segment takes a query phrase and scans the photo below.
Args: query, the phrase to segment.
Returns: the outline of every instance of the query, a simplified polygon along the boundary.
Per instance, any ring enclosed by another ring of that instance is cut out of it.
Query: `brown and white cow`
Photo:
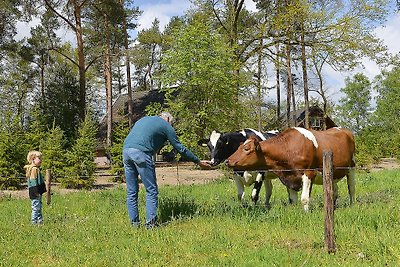
[[[336,201],[338,193],[338,188],[336,183],[345,176],[347,176],[348,190],[350,197],[350,202],[354,203],[355,187],[354,169],[355,163],[354,157],[355,149],[355,144],[353,135],[350,131],[340,128],[333,128],[323,131],[308,130],[303,128],[295,127],[286,130],[275,137],[260,142],[253,138],[248,139],[238,148],[236,152],[229,157],[227,161],[228,166],[238,170],[266,170],[273,171],[280,179],[282,183],[292,191],[289,198],[291,203],[297,202],[297,192],[302,188],[301,201],[306,211],[309,209],[309,202],[311,189],[313,184],[322,184],[322,179],[320,172],[323,166],[323,150],[331,150],[333,153],[333,161],[334,169],[333,176],[334,200]]]
[[[222,133],[215,131],[213,131],[208,139],[202,139],[197,142],[201,146],[208,147],[211,155],[211,164],[215,166],[223,162],[238,149],[241,143],[245,142],[250,136],[254,136],[259,141],[268,139],[277,135],[278,131],[260,132],[250,128],[246,128],[239,131],[227,133]],[[254,204],[257,204],[262,183],[264,182],[265,188],[265,206],[270,209],[270,200],[272,193],[273,186],[271,180],[277,178],[274,173],[262,172],[254,172],[240,171],[233,170],[234,174],[233,177],[237,187],[237,191],[238,199],[243,202],[244,201],[245,187],[254,184],[251,196]]]

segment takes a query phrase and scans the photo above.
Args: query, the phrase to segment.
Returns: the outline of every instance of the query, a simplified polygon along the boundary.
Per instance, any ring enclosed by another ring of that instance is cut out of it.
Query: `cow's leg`
[[[243,181],[242,174],[234,173],[234,179],[236,184],[237,190],[237,192],[238,200],[242,202],[244,198],[244,185]]]
[[[310,194],[311,184],[311,179],[305,174],[303,174],[302,177],[302,186],[301,201],[303,205],[305,211],[307,212],[309,210]]]
[[[289,199],[289,203],[292,204],[296,204],[298,199],[298,195],[297,191],[294,190],[289,188],[288,186],[287,189]]]
[[[259,195],[263,180],[264,180],[264,173],[257,173],[256,179],[254,185],[252,192],[252,193],[251,197],[254,204],[255,205],[256,205],[259,198]]]
[[[348,191],[350,198],[350,204],[353,204],[355,201],[355,170],[353,169],[351,169],[347,175],[347,179]]]
[[[265,198],[265,207],[268,209],[270,209],[270,200],[272,193],[273,186],[272,184],[272,180],[270,179],[265,179],[264,181],[265,191],[266,195],[265,193],[266,200]]]
[[[313,185],[312,181],[309,188],[309,198],[311,198],[311,194]]]

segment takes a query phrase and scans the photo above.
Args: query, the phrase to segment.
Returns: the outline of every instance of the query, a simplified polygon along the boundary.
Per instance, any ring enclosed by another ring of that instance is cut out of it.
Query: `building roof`
[[[146,107],[152,103],[164,103],[165,97],[164,93],[158,90],[148,90],[146,91],[136,91],[132,92],[132,107],[133,109],[132,114],[133,118],[133,122],[135,122],[141,118],[146,115]],[[117,123],[124,120],[128,120],[128,94],[120,94],[115,100],[112,106],[113,123]],[[105,139],[107,130],[107,119],[108,113],[100,120],[99,135],[99,139]]]
[[[134,122],[146,115],[145,110],[148,105],[152,103],[163,103],[165,99],[164,93],[157,90],[149,90],[147,91],[138,91],[132,92],[132,107],[133,109],[132,114]],[[113,114],[113,122],[118,122],[124,119],[127,119],[128,113],[128,94],[120,94],[114,102],[112,106]],[[107,114],[105,114],[100,123],[101,124],[106,123],[107,118]]]
[[[337,124],[328,116],[324,117],[324,111],[319,107],[315,105],[316,106],[313,106],[309,107],[309,112],[310,126],[315,129],[320,130],[322,129],[322,125],[319,124],[319,122],[325,120],[326,129],[332,128],[333,127],[337,127]],[[295,126],[301,127],[305,127],[305,109],[301,109],[296,111],[295,119],[296,118]],[[286,116],[284,120],[286,123]]]

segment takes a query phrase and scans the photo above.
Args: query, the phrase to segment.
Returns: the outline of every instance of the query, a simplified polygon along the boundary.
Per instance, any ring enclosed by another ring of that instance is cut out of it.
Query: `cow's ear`
[[[260,152],[261,150],[260,144],[258,143],[257,143],[255,148],[256,152]]]
[[[259,143],[257,139],[254,139],[255,152],[256,151],[257,152],[261,151],[261,148]]]

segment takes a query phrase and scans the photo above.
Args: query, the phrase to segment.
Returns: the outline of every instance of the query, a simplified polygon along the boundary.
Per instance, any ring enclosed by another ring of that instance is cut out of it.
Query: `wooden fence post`
[[[51,201],[51,171],[50,169],[46,169],[45,179],[46,191],[46,199],[47,205],[50,205]]]
[[[324,150],[323,153],[323,177],[324,197],[324,201],[325,215],[324,220],[325,224],[325,245],[328,249],[328,253],[332,253],[336,252],[336,248],[334,230],[334,214],[333,191],[333,155],[332,151],[328,151]]]

